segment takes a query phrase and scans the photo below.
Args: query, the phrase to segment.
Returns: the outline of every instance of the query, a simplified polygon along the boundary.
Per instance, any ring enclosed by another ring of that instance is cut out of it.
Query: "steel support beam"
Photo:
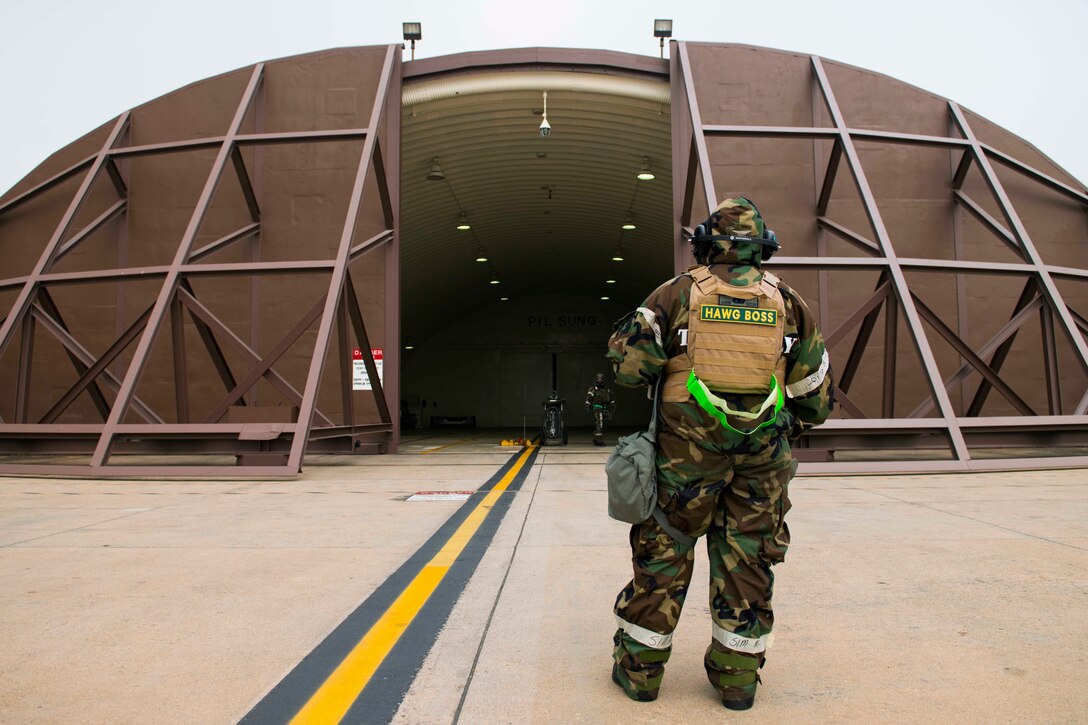
[[[225,166],[233,149],[234,139],[247,112],[263,75],[264,64],[258,64],[252,72],[249,82],[216,158],[178,248],[147,325],[139,341],[112,410],[92,459],[91,468],[101,468],[107,464],[116,428],[122,421],[148,359],[149,354],[177,289],[181,276],[181,267],[185,263],[221,178]]]
[[[350,273],[345,277],[345,289],[344,293],[347,310],[358,344],[363,355],[365,365],[372,386],[380,420],[384,423],[391,423],[390,411],[383,391],[381,378],[378,374],[376,366],[373,358],[371,345]]]
[[[298,421],[304,431],[310,429],[314,412],[338,301],[342,292],[365,185],[372,167],[379,126],[383,118],[387,92],[395,69],[399,68],[399,55],[391,45],[387,51],[361,155],[333,270],[308,374]],[[307,440],[305,435],[294,437],[287,465],[289,469],[300,470]],[[375,386],[375,397],[380,401],[377,384]],[[385,184],[385,179],[378,178],[378,184]]]
[[[1073,345],[1077,360],[1083,369],[1088,373],[1088,344],[1077,331],[1076,326],[1052,277],[997,176],[988,157],[988,153],[976,137],[965,115],[955,102],[949,101],[949,109],[959,129],[970,144],[977,164],[991,192],[997,201],[1010,228],[1025,252],[1027,258],[1035,268],[1043,291],[1049,302],[1052,310],[1057,314],[1063,328]],[[1088,203],[1088,195],[1077,192],[1071,195],[1083,203]],[[1044,182],[1043,175],[1036,172],[1037,179]],[[1022,170],[1027,167],[1017,163],[1017,167]]]
[[[921,316],[970,364],[1024,416],[1036,416],[1037,414],[1010,386],[965,343],[927,306],[916,296],[912,294],[913,300]]]
[[[821,228],[827,229],[846,241],[852,244],[863,251],[878,255],[880,254],[880,248],[872,241],[832,221],[821,214],[817,218],[817,222]]]
[[[260,222],[255,222],[250,224],[200,248],[192,253],[189,258],[189,264],[194,263],[205,257],[231,245],[236,242],[244,240],[260,233]]]
[[[1043,303],[1035,289],[1034,282],[1029,279],[1011,318],[977,353],[983,359],[993,356],[988,364],[995,370],[999,369],[1001,364],[995,354],[1006,342],[1010,346],[1020,328]],[[977,370],[973,366],[965,362],[945,383],[946,390],[950,392]],[[931,396],[909,414],[907,418],[918,418],[927,414],[935,405]],[[1007,349],[999,358],[1002,363]]]
[[[54,318],[47,310],[44,297],[30,309],[38,323],[50,332],[66,349],[70,356],[74,359],[73,363],[81,376],[97,362],[96,358],[72,336],[61,320]],[[150,423],[163,423],[162,418],[138,398],[134,397],[132,405],[133,411]],[[109,408],[96,383],[90,384],[92,398],[98,407],[104,421],[108,418]],[[121,382],[106,368],[101,374],[103,382],[114,392],[120,389]]]
[[[260,359],[251,369],[228,393],[205,418],[204,423],[217,423],[226,414],[230,407],[264,376],[268,375],[272,367],[309,328],[320,313],[323,308],[323,300],[319,300],[273,348],[270,352]]]
[[[987,212],[969,197],[961,191],[955,190],[953,194],[953,199],[965,208],[979,221],[1022,260],[1029,263],[1024,250],[1015,237]]]
[[[58,250],[54,258],[53,263],[57,262],[100,228],[127,210],[127,199],[120,199],[78,233],[74,235]]]
[[[823,218],[826,214],[837,173],[842,156],[842,145],[840,140],[836,134],[826,170],[824,175],[820,193],[816,208],[817,216]],[[876,245],[872,245],[874,249]]]
[[[43,424],[53,423],[99,375],[103,373],[106,369],[143,329],[151,312],[149,308],[91,365],[80,377],[62,396],[47,413],[38,421]]]
[[[1058,360],[1057,340],[1052,310],[1044,304],[1040,310],[1044,366],[1046,377],[1048,411],[1049,415],[1062,415],[1062,410],[1060,375]]]
[[[32,199],[77,174],[95,163],[97,157],[92,155],[60,172],[0,205],[0,215]]]
[[[938,366],[922,329],[921,321],[897,256],[870,187],[855,146],[819,57],[813,55],[811,59],[815,77],[839,133],[847,161],[870,222],[876,234],[878,243],[888,264],[890,278],[904,314],[908,321],[915,346],[922,360],[924,373],[938,403],[939,410],[947,428],[954,456],[959,460],[970,460],[970,454],[957,423],[951,401],[945,391]]]
[[[885,324],[883,384],[882,417],[887,418],[894,418],[896,383],[896,371],[898,331],[898,303],[894,295],[888,294],[884,303]]]
[[[226,364],[213,333],[218,333],[220,337],[238,353],[244,357],[249,364],[255,365],[260,362],[261,356],[242,340],[192,295],[191,291],[183,288],[178,293],[180,299],[196,321],[204,326],[218,353],[216,357]],[[291,404],[301,406],[303,395],[276,371],[269,369],[263,375]],[[228,368],[229,379],[224,377],[227,392],[238,386]],[[328,425],[335,425],[333,421],[317,409],[316,416]]]
[[[0,357],[5,352],[13,334],[14,328],[21,322],[36,294],[41,277],[52,264],[60,247],[61,241],[68,233],[75,219],[85,203],[90,190],[99,176],[108,157],[109,150],[114,146],[128,125],[129,113],[125,112],[116,121],[110,134],[94,159],[81,184],[41,254],[30,275],[27,276],[18,296],[5,320],[0,326]]]

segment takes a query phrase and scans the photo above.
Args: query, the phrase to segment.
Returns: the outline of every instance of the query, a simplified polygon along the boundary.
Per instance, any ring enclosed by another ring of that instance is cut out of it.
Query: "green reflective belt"
[[[725,401],[714,394],[695,374],[693,369],[689,375],[686,387],[689,392],[706,412],[718,420],[729,430],[742,435],[748,436],[770,425],[776,421],[779,413],[784,404],[784,395],[774,375],[771,376],[771,390],[767,398],[758,410],[754,412],[731,409]],[[763,415],[773,402],[774,408],[774,416],[750,430],[740,430],[732,426],[728,421],[728,414],[742,419],[753,420]]]

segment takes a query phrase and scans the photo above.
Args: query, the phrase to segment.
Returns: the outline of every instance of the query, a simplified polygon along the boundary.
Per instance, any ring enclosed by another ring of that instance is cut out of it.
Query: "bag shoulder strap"
[[[667,371],[663,370],[658,375],[658,377],[654,384],[652,391],[652,413],[650,422],[648,427],[648,431],[651,435],[656,445],[658,414],[658,409],[660,392]]]
[[[695,547],[696,539],[683,533],[670,524],[659,504],[654,509],[652,516],[661,528],[671,537],[678,542],[690,548]],[[666,371],[661,371],[653,388],[652,409],[652,415],[648,430],[654,442],[654,446],[656,451],[659,397]]]
[[[654,510],[652,516],[659,526],[672,538],[678,542],[690,548],[694,547],[697,540],[681,532],[669,523],[659,504]]]

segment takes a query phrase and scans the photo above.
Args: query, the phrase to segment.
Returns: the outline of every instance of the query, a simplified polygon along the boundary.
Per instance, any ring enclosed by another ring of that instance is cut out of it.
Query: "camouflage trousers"
[[[593,436],[595,442],[603,442],[605,421],[605,412],[602,406],[594,406],[593,410],[594,428],[594,432]]]
[[[773,626],[772,593],[774,577],[770,567],[783,560],[790,540],[784,517],[790,506],[786,489],[797,468],[785,435],[771,434],[760,440],[746,440],[741,453],[720,436],[702,434],[694,441],[690,432],[665,413],[658,436],[658,500],[670,524],[693,537],[705,536],[710,565],[710,607],[712,618],[712,636],[703,661],[708,677],[724,701],[742,701],[753,697]],[[671,650],[671,635],[676,628],[694,570],[694,549],[676,542],[651,518],[630,529],[634,577],[618,595],[614,610],[620,627],[614,635],[614,676],[630,697],[641,700],[655,700]]]

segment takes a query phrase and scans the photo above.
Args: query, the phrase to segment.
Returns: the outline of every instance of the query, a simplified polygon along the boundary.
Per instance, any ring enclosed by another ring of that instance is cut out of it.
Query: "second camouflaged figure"
[[[596,373],[594,385],[587,390],[585,402],[585,414],[593,418],[594,426],[593,443],[597,446],[604,446],[604,426],[606,421],[611,421],[615,411],[615,403],[611,391],[606,385],[604,373]]]
[[[727,708],[741,710],[751,707],[772,634],[772,566],[784,559],[790,538],[784,518],[791,505],[786,491],[796,469],[790,443],[828,417],[832,406],[832,379],[824,341],[807,306],[797,293],[760,266],[779,246],[751,201],[739,196],[724,200],[691,239],[697,266],[657,288],[637,310],[618,322],[608,347],[618,384],[630,387],[650,385],[662,374],[656,458],[659,503],[670,525],[694,538],[705,535],[710,564],[711,640],[704,657],[706,673]],[[657,696],[693,570],[694,549],[674,540],[651,518],[631,528],[633,578],[616,598],[613,678],[633,700],[654,700]]]

